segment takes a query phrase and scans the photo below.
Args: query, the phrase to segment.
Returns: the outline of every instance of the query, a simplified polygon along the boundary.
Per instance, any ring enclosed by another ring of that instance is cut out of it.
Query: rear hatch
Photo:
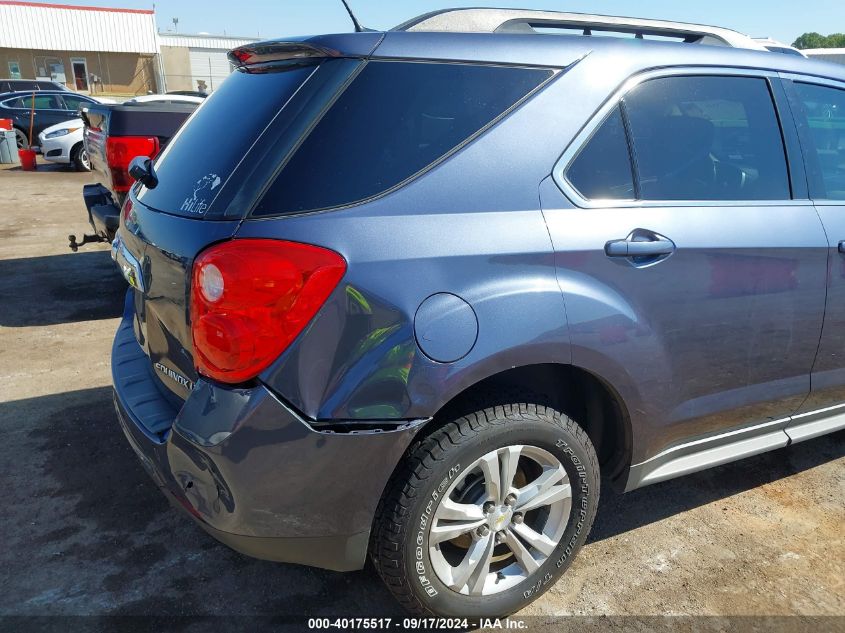
[[[134,288],[135,333],[168,396],[185,399],[198,378],[194,364],[189,309],[192,264],[199,253],[210,245],[232,238],[250,204],[249,199],[280,165],[281,160],[361,63],[358,59],[315,59],[262,64],[255,68],[236,70],[198,109],[154,162],[159,184],[151,189],[135,184],[122,210],[121,226],[112,252],[120,251],[118,263]],[[93,146],[97,141],[94,131],[88,131]]]

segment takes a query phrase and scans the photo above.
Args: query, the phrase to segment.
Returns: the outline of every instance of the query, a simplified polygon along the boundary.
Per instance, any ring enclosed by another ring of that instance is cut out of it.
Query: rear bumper
[[[89,221],[94,230],[95,234],[109,241],[113,240],[119,226],[120,208],[115,202],[110,191],[101,184],[91,184],[83,186],[83,196],[89,217]]]
[[[211,535],[241,553],[264,559],[309,565],[341,571],[360,569],[364,566],[371,524],[379,500],[392,472],[422,422],[410,423],[401,429],[380,432],[330,433],[316,430],[260,384],[249,389],[226,389],[200,380],[180,410],[173,406],[132,333],[132,303],[128,300],[126,313],[115,338],[112,361],[116,408],[121,428],[149,474],[166,495]],[[208,438],[225,439],[211,446]]]

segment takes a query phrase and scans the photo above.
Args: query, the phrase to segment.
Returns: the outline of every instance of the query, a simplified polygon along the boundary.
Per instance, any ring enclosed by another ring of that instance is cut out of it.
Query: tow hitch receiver
[[[71,249],[74,253],[78,251],[79,247],[89,243],[97,243],[108,242],[108,239],[100,235],[84,234],[81,242],[77,242],[77,236],[72,234],[68,236],[70,250]]]

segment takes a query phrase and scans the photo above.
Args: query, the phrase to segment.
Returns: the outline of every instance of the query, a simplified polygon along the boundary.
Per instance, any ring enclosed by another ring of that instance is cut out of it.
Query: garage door
[[[213,91],[231,73],[231,66],[227,60],[227,49],[211,49],[189,48],[189,54],[193,88],[197,89],[198,81],[204,81],[209,92]]]

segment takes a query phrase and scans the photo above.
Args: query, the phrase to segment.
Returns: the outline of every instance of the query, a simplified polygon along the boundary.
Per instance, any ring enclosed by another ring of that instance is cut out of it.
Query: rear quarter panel
[[[321,245],[341,253],[348,262],[347,274],[313,322],[261,379],[306,416],[322,420],[407,419],[433,415],[454,396],[484,378],[513,367],[539,363],[569,363],[570,353],[563,298],[556,278],[552,245],[539,205],[538,186],[551,169],[575,129],[566,109],[568,89],[564,73],[490,130],[443,163],[397,191],[369,203],[342,210],[290,217],[244,221],[236,237],[272,237]],[[450,363],[435,362],[421,351],[414,328],[415,315],[423,301],[437,293],[456,294],[470,305],[478,322],[477,339],[468,353]]]

